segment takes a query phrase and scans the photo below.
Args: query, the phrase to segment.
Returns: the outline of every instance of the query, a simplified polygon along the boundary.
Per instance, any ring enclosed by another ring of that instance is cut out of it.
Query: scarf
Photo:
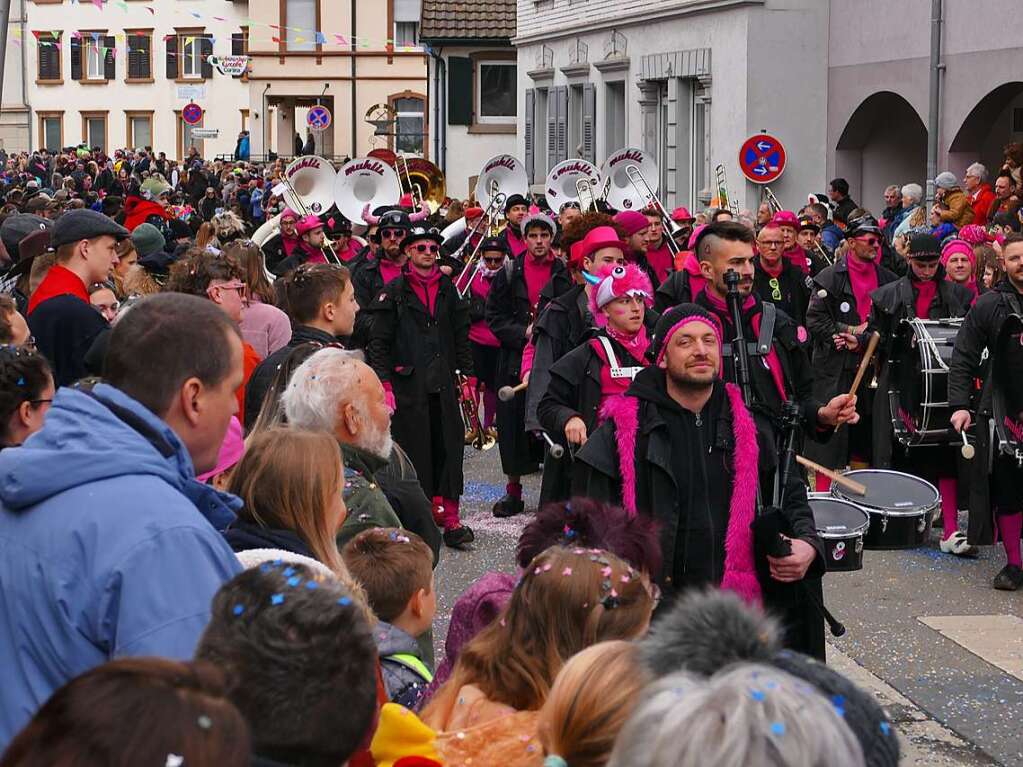
[[[655,272],[658,282],[663,282],[673,269],[674,263],[674,255],[663,238],[661,244],[655,249],[649,249],[646,254],[648,263]]]
[[[65,267],[55,263],[30,298],[27,312],[31,315],[41,303],[49,299],[63,295],[72,295],[89,304],[89,295],[85,285],[78,275]]]
[[[402,274],[403,270],[403,266],[398,264],[387,257],[381,257],[379,260],[379,268],[382,279],[385,286]]]
[[[929,312],[932,301],[937,293],[938,287],[938,283],[937,279],[933,279],[921,282],[911,278],[911,283],[916,292],[915,312],[917,318],[926,320],[929,319]]]
[[[423,275],[414,268],[410,268],[406,274],[406,279],[427,310],[429,316],[434,316],[436,308],[436,299],[438,292],[441,273],[438,267],[435,263],[428,275]]]
[[[542,289],[550,279],[552,274],[553,254],[549,253],[543,261],[538,263],[532,256],[527,254],[524,259],[524,274],[529,302],[531,307],[537,306]]]
[[[472,322],[469,331],[469,341],[484,346],[499,347],[500,343],[496,336],[491,329],[485,318],[481,318]],[[471,291],[474,296],[485,304],[489,295],[494,277],[505,267],[499,267],[493,270],[482,268],[471,284]]]
[[[809,275],[809,266],[807,262],[807,258],[806,251],[801,247],[797,245],[783,253],[783,257],[791,263],[805,275]]]
[[[280,235],[284,252],[285,252],[286,257],[290,257],[300,242],[300,238],[296,235],[290,237],[285,235],[282,230],[281,235]]]
[[[640,330],[636,333],[631,335],[616,331],[609,327],[605,327],[608,337],[626,349],[628,357],[617,354],[617,363],[619,367],[644,367],[650,364],[645,355],[650,343],[645,327],[641,326]],[[602,343],[596,338],[592,338],[589,342],[592,349],[603,362],[600,373],[601,383],[601,404],[605,403],[608,397],[624,394],[632,384],[633,378],[612,378],[610,363]]]
[[[861,322],[866,322],[869,316],[872,303],[870,293],[878,287],[878,281],[877,268],[873,262],[866,262],[850,254],[846,259],[851,286],[855,298],[856,308]]]
[[[784,267],[784,263],[780,258],[774,266],[768,265],[761,256],[759,264],[761,268],[769,277],[776,278],[780,277]]]
[[[707,282],[700,269],[700,262],[694,251],[686,252],[681,268],[689,274],[690,295],[694,297],[704,290]]]

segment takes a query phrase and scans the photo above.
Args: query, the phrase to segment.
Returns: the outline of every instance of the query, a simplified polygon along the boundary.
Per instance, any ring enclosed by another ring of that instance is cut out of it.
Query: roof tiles
[[[424,40],[482,40],[511,39],[516,34],[516,0],[422,0],[422,9],[420,37]]]

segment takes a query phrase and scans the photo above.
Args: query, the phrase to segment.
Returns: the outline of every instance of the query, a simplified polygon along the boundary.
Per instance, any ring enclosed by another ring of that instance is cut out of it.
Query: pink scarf
[[[381,275],[384,285],[386,285],[401,275],[404,267],[386,257],[382,257],[379,262]]]
[[[658,248],[648,250],[647,255],[648,262],[655,272],[658,282],[663,282],[667,277],[674,265],[674,256],[663,238],[661,244]]]
[[[917,318],[926,320],[929,319],[929,310],[933,299],[937,293],[938,287],[937,280],[933,279],[922,282],[913,279],[912,282],[917,291],[915,309]]]
[[[435,264],[429,274],[425,275],[420,274],[415,268],[410,268],[406,275],[409,283],[427,310],[428,315],[434,316],[436,309],[436,301],[441,275],[439,267]]]
[[[553,255],[549,254],[545,260],[539,263],[531,256],[527,254],[524,260],[524,274],[530,306],[537,307],[541,290],[551,278],[553,259]]]
[[[298,236],[287,237],[282,231],[281,236],[282,243],[286,257],[290,257],[301,240]]]
[[[471,324],[469,332],[469,340],[482,346],[499,347],[500,343],[496,336],[490,328],[485,319],[479,319]],[[479,298],[485,303],[491,289],[493,279],[502,268],[498,268],[489,272],[482,268],[471,284],[471,290],[473,295]]]
[[[783,253],[783,257],[788,260],[805,275],[809,275],[809,266],[807,263],[807,258],[806,253],[803,248],[797,245]]]
[[[690,295],[695,298],[706,286],[706,280],[701,273],[699,260],[694,251],[688,253],[683,263],[683,268],[689,275]]]
[[[854,295],[858,314],[861,322],[866,322],[869,316],[872,303],[870,293],[878,287],[878,281],[877,268],[873,262],[866,262],[850,254],[847,258],[848,271],[851,285]]]
[[[640,330],[631,336],[614,330],[610,326],[606,328],[608,335],[624,347],[629,353],[631,360],[619,358],[617,362],[620,367],[629,367],[646,366],[650,364],[645,355],[650,342],[646,332],[646,328],[641,326]],[[633,381],[629,378],[612,378],[611,373],[611,368],[603,346],[599,339],[590,339],[590,346],[604,363],[601,369],[601,405],[610,397],[616,395],[624,394]]]

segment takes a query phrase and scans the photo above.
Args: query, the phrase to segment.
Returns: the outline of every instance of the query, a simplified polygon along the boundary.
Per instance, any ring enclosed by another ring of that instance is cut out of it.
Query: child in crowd
[[[436,597],[432,567],[433,558],[431,550],[420,537],[409,531],[397,528],[375,528],[362,531],[343,548],[342,556],[351,574],[364,587],[370,606],[380,621],[374,632],[384,683],[390,700],[413,710],[418,707],[423,690],[433,679],[433,671],[424,660],[416,640],[430,631],[436,611]]]

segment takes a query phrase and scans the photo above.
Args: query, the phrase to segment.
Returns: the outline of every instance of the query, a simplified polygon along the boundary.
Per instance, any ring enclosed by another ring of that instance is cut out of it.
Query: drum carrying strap
[[[638,373],[643,370],[643,366],[627,367],[620,367],[619,363],[609,339],[602,335],[597,338],[604,350],[606,355],[610,370],[610,375],[612,379],[620,379],[627,378],[633,380]]]
[[[773,303],[763,302],[762,307],[760,330],[756,341],[746,341],[749,356],[765,356],[772,350],[773,338],[777,315],[777,308]],[[723,356],[732,356],[732,343],[725,343],[722,347]]]

